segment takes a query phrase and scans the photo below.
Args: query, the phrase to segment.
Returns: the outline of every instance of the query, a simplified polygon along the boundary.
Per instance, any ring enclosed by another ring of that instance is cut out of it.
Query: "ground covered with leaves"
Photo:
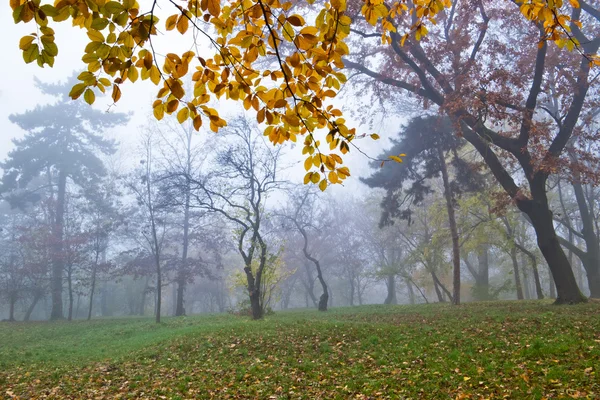
[[[149,319],[108,319],[89,322],[27,323],[0,323],[0,398],[109,399],[246,399],[294,399],[507,398],[511,399],[600,398],[600,302],[572,306],[554,306],[547,302],[495,302],[463,305],[375,306],[335,309],[325,313],[314,311],[280,312],[259,322],[231,315],[168,318],[158,326]]]

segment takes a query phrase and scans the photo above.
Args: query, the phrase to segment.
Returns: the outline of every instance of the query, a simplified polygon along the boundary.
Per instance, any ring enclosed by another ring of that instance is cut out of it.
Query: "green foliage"
[[[414,306],[373,306],[334,309],[326,314],[311,310],[281,312],[264,320],[258,330],[256,322],[228,315],[176,318],[167,318],[157,326],[149,319],[117,319],[67,323],[0,324],[0,384],[3,396],[29,398],[52,392],[55,398],[85,398],[92,392],[96,398],[226,398],[387,398],[497,398],[528,399],[580,397],[593,399],[600,396],[598,361],[600,354],[598,343],[600,302],[557,308],[546,301],[469,303],[457,308],[438,304]]]
[[[283,247],[276,253],[271,253],[267,254],[264,268],[262,272],[260,294],[261,292],[261,305],[264,313],[272,313],[271,303],[272,304],[280,300],[281,296],[281,289],[280,284],[295,273],[295,269],[291,270],[286,268],[282,257],[283,251]],[[230,278],[230,289],[234,291],[247,288],[247,280],[245,272],[241,270],[236,270]],[[232,313],[242,315],[251,315],[250,303],[249,300],[243,300]],[[257,258],[252,261],[251,269],[255,277],[261,261]]]

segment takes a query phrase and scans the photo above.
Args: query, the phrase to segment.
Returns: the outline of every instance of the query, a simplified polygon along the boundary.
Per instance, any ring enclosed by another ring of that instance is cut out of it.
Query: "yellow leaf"
[[[288,16],[287,20],[291,25],[299,27],[305,25],[305,22],[302,16],[298,15],[293,15],[289,17]]]
[[[112,98],[115,103],[120,99],[121,95],[121,91],[118,85],[115,84],[113,85]]]
[[[219,17],[220,11],[220,0],[208,0],[207,2],[207,6],[208,12],[212,15],[216,17]]]
[[[172,30],[175,28],[177,21],[178,16],[179,15],[175,14],[168,17],[165,23],[166,29],[168,31]]]
[[[80,83],[75,85],[74,85],[69,94],[69,97],[73,98],[71,99],[75,99],[79,98],[86,88],[86,86],[84,83]]]
[[[127,76],[131,82],[135,82],[138,78],[139,76],[138,71],[136,67],[132,65],[128,70]]]
[[[372,139],[376,140],[380,139],[380,136],[377,134],[372,134],[370,135]]]
[[[197,131],[199,131],[199,130],[202,125],[202,119],[200,115],[196,115],[198,116],[194,117],[193,122],[194,129]]]
[[[183,88],[181,84],[177,81],[173,81],[170,85],[170,88],[173,95],[174,96],[179,99],[183,98],[183,97],[185,93]]]
[[[183,34],[188,30],[189,24],[187,17],[185,15],[181,15],[178,20],[176,26],[178,31],[182,34]]]
[[[312,173],[311,172],[307,173],[304,177],[304,184],[308,184],[311,180]]]
[[[313,162],[312,161],[312,157],[308,157],[305,161],[304,163],[304,167],[307,171],[311,169],[312,167]]]
[[[164,105],[165,104],[161,103],[153,108],[153,113],[156,119],[160,121],[164,116]]]
[[[322,192],[323,191],[326,189],[327,185],[327,181],[328,180],[324,179],[319,183],[319,188]]]
[[[30,63],[37,60],[37,59],[39,55],[39,46],[36,44],[32,44],[32,45],[27,48],[27,49],[23,51],[23,58],[26,63]]]
[[[93,91],[89,88],[88,87],[85,91],[84,96],[84,100],[90,105],[94,103],[95,99],[95,95]]]
[[[27,50],[31,45],[31,44],[35,38],[34,36],[24,36],[20,39],[19,44],[19,48],[22,50]]]
[[[96,30],[92,29],[88,30],[87,34],[90,39],[91,40],[95,42],[104,42],[105,40],[104,35],[100,32]]]
[[[152,67],[150,69],[150,78],[152,82],[157,86],[160,81],[161,77],[160,72],[156,66],[157,65],[152,65]]]
[[[180,109],[178,113],[177,114],[177,119],[180,124],[181,124],[186,120],[188,119],[189,115],[189,108],[185,107],[181,109]]]
[[[320,178],[319,174],[315,172],[312,172],[311,175],[311,182],[315,184],[319,182]]]
[[[396,156],[389,156],[389,160],[390,159],[398,163],[403,163],[403,161],[400,157]]]
[[[304,27],[300,32],[300,34],[304,35],[308,35],[317,36],[319,32],[317,28],[313,26],[307,26],[309,27]]]

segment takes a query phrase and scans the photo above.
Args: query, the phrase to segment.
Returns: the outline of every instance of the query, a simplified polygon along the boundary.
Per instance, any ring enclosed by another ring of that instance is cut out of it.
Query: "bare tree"
[[[277,180],[277,170],[281,147],[274,148],[264,140],[263,135],[244,118],[236,118],[225,131],[224,140],[220,147],[215,153],[214,167],[206,174],[190,177],[194,207],[199,207],[222,216],[236,227],[237,247],[243,261],[253,319],[263,318],[264,306],[261,302],[261,289],[263,274],[268,255],[268,247],[262,229],[265,204],[270,193],[281,187],[283,182]]]

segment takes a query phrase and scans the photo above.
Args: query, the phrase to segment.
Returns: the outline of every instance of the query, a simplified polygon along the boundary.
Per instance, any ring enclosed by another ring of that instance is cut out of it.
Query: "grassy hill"
[[[89,322],[27,323],[0,323],[0,398],[111,399],[201,399],[205,398],[226,399],[296,399],[503,398],[516,399],[569,398],[600,399],[600,303],[596,302],[574,306],[554,306],[547,302],[492,302],[460,305],[374,306],[335,309],[325,313],[309,310],[280,312],[259,322],[231,315],[220,315],[168,318],[158,326],[150,319],[102,319]]]

